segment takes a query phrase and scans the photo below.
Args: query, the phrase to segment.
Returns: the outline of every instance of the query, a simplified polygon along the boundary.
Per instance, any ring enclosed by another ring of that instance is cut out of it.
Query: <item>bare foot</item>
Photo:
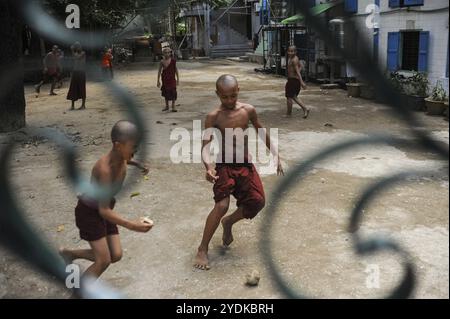
[[[203,251],[204,250],[199,250],[195,259],[194,266],[196,268],[202,270],[208,270],[210,269],[208,257],[207,252]]]
[[[223,239],[223,244],[225,247],[229,247],[234,240],[232,233],[232,225],[228,222],[228,218],[223,218],[222,221],[223,232],[223,236],[222,241]]]
[[[35,87],[35,90],[36,98],[38,98],[40,93],[40,88],[37,84]]]
[[[49,95],[52,96],[57,96],[57,94],[53,92],[50,92]]]
[[[86,108],[86,106],[81,106],[81,107],[77,109],[79,110],[85,110]]]
[[[74,259],[73,256],[70,251],[64,248],[60,248],[59,250],[59,254],[64,260],[66,264],[67,265],[68,265],[72,264]]]
[[[302,118],[307,119],[308,118],[310,111],[308,108],[304,113],[304,117]]]
[[[169,107],[165,107],[167,108],[162,109],[162,113],[163,112],[169,111]]]

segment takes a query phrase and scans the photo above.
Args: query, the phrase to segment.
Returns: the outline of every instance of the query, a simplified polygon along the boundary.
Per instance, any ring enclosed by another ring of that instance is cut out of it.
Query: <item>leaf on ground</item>
[[[137,197],[138,196],[142,194],[139,192],[135,192],[131,194],[130,197],[131,198]]]

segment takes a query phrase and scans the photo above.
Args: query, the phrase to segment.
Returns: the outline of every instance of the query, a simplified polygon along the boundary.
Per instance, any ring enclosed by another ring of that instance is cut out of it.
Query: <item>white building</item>
[[[379,66],[385,71],[403,71],[407,73],[411,71],[427,72],[431,87],[435,85],[436,81],[441,80],[448,93],[449,17],[449,0],[346,0],[346,4],[354,13],[353,18],[358,24],[357,33],[368,39],[374,56],[378,58]],[[379,16],[373,13],[374,4],[378,6]]]

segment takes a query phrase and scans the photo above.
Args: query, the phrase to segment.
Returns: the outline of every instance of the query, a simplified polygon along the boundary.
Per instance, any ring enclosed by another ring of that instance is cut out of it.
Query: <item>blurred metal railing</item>
[[[382,71],[377,68],[377,64],[369,58],[371,55],[367,47],[361,47],[361,59],[354,59],[353,52],[341,47],[326,25],[310,14],[306,2],[300,1],[301,12],[312,27],[328,45],[338,52],[348,61],[352,61],[354,68],[364,75],[366,81],[373,86],[379,96],[384,96],[385,103],[409,126],[411,133],[418,139],[416,143],[386,135],[375,135],[365,138],[344,142],[326,149],[294,166],[271,195],[263,216],[262,226],[260,231],[261,241],[260,251],[278,288],[288,298],[306,298],[304,294],[289,287],[281,269],[277,265],[273,256],[273,222],[283,197],[290,188],[298,186],[298,182],[317,163],[331,156],[358,146],[391,143],[417,148],[436,153],[444,160],[448,160],[448,150],[430,137],[426,131],[417,129],[420,125],[418,118],[402,102],[402,98],[389,84]],[[26,220],[23,208],[19,205],[11,185],[9,164],[16,142],[12,141],[0,152],[0,243],[5,247],[22,258],[40,271],[55,278],[64,285],[66,280],[66,265],[56,252],[48,246],[42,238]],[[372,185],[362,192],[352,212],[349,212],[349,230],[352,234],[354,247],[357,254],[365,256],[382,251],[395,252],[402,258],[404,273],[399,285],[391,292],[388,298],[406,298],[411,296],[416,282],[414,267],[410,254],[399,244],[390,239],[373,237],[368,239],[362,239],[357,232],[362,219],[362,210],[379,192],[395,183],[402,182],[410,176],[418,176],[426,172],[403,172],[392,176],[388,176]],[[91,34],[66,29],[57,21],[45,13],[35,1],[21,0],[18,4],[25,20],[33,29],[56,42],[69,45],[77,41],[89,48],[97,48],[96,43],[103,43],[103,35],[99,33]],[[75,159],[77,155],[75,147],[61,132],[53,129],[29,129],[57,144],[61,151],[63,163],[69,180],[76,192],[89,194],[90,197],[99,199],[110,195],[112,190],[93,185],[83,177],[76,165]],[[139,112],[139,104],[124,88],[113,82],[106,85],[122,106],[126,106],[128,118],[136,123],[141,133],[141,149],[140,158],[147,158],[146,124]],[[89,298],[119,298],[124,296],[110,288],[98,283],[85,282],[86,289],[79,292],[80,297]],[[10,83],[10,79],[21,69],[12,65],[8,72],[4,72],[0,77],[0,83]],[[0,94],[4,94],[8,89],[6,85]],[[359,38],[358,43],[364,43],[364,39]],[[357,37],[356,33],[347,36]],[[357,30],[355,26],[348,30]],[[353,23],[347,19],[346,23]],[[124,187],[133,186],[128,184]]]

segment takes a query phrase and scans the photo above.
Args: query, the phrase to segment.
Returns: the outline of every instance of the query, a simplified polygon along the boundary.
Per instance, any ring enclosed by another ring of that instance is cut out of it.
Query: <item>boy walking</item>
[[[306,90],[306,85],[303,80],[301,74],[301,64],[299,59],[297,56],[297,48],[294,46],[290,46],[288,50],[288,81],[285,88],[287,101],[287,116],[292,116],[293,102],[297,103],[302,109],[304,114],[303,118],[307,118],[310,111],[298,97],[302,88]]]

